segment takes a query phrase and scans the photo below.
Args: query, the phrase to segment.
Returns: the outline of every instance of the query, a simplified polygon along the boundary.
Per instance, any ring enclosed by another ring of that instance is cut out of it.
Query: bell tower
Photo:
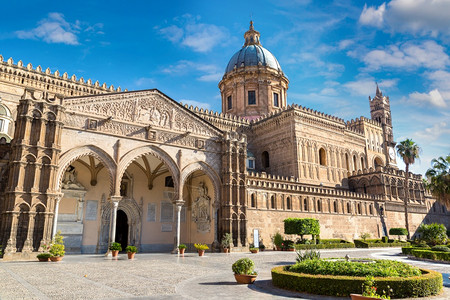
[[[393,131],[390,104],[389,97],[383,95],[379,88],[377,83],[376,94],[374,98],[369,97],[371,117],[371,119],[377,121],[382,126],[383,132],[383,148],[385,155],[386,162],[386,166],[397,168],[396,161],[396,156],[395,147],[396,143],[393,137]]]

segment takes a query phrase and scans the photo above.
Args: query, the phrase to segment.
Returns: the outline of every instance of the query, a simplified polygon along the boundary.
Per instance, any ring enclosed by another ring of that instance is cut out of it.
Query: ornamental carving
[[[197,232],[206,233],[210,232],[211,228],[211,208],[210,210],[211,199],[208,195],[208,190],[203,181],[199,183],[198,192],[199,196],[196,199],[193,204],[192,211],[192,219],[194,223],[196,223],[197,228]]]

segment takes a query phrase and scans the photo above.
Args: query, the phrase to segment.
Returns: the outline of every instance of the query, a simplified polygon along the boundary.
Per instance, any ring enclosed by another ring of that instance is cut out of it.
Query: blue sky
[[[250,17],[261,34],[261,44],[276,56],[289,80],[288,103],[295,103],[349,120],[361,116],[370,117],[368,97],[375,95],[375,81],[379,84],[382,92],[390,97],[395,140],[411,138],[423,149],[420,161],[412,167],[413,172],[424,173],[430,166],[430,159],[450,154],[450,17],[450,0],[333,1],[292,0],[230,1],[130,1],[99,1],[11,1],[2,5],[4,9],[0,23],[0,52],[4,57],[46,68],[76,75],[130,90],[157,88],[175,100],[220,111],[220,93],[217,85],[231,56],[243,45],[243,34],[248,28]]]

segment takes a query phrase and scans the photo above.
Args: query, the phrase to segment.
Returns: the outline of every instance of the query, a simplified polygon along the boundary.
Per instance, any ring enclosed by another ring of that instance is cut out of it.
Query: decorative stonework
[[[211,228],[211,199],[208,195],[208,190],[204,183],[205,182],[200,182],[200,183],[197,189],[198,191],[198,196],[193,204],[192,211],[192,219],[196,224],[197,228],[197,232],[206,233],[210,232]]]

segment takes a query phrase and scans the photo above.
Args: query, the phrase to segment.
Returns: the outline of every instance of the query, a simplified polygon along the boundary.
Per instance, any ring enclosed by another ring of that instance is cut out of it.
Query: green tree
[[[432,168],[428,169],[426,173],[427,180],[426,185],[427,189],[436,197],[439,202],[445,206],[450,209],[450,154],[445,157],[440,157],[431,161],[432,165]]]
[[[421,239],[425,241],[426,243],[432,245],[443,244],[447,241],[446,229],[444,225],[436,223],[431,223],[433,224],[421,224],[418,229],[418,231],[421,235]]]
[[[408,232],[408,240],[410,237],[409,223],[408,216],[409,188],[408,182],[409,178],[409,166],[415,163],[416,159],[419,159],[419,154],[421,150],[419,146],[411,139],[406,139],[406,140],[399,142],[396,147],[398,156],[402,159],[406,166],[405,169],[404,193],[404,201],[405,207],[404,205],[405,215],[405,225]]]

